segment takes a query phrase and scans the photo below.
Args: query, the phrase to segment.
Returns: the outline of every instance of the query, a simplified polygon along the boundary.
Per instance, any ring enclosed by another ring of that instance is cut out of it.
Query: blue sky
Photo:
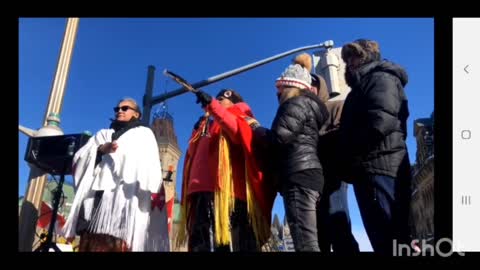
[[[177,89],[178,85],[160,73],[166,67],[192,82],[196,82],[262,59],[296,48],[320,43],[326,40],[334,40],[336,47],[358,38],[366,38],[378,41],[382,51],[382,56],[403,66],[409,74],[409,82],[405,89],[409,99],[410,117],[408,121],[409,134],[407,142],[411,161],[415,161],[416,144],[412,129],[414,119],[428,117],[433,112],[434,94],[434,26],[432,18],[377,18],[373,19],[361,18],[216,18],[212,19],[202,18],[81,18],[71,64],[61,115],[61,127],[65,134],[81,132],[87,130],[94,132],[109,125],[109,118],[113,116],[112,109],[119,99],[127,96],[132,97],[141,103],[146,84],[147,66],[152,64],[156,67],[154,95]],[[66,18],[45,19],[33,18],[21,18],[19,22],[19,124],[36,129],[41,126],[48,101],[66,25]],[[223,86],[238,90],[251,107],[260,122],[269,128],[277,110],[274,81],[289,64],[293,56],[290,56],[202,88],[214,96]],[[192,126],[202,112],[200,106],[196,104],[194,95],[187,93],[167,101],[169,112],[173,117],[180,147],[184,154]],[[349,200],[354,233],[362,250],[371,250],[363,226],[353,192],[350,187]],[[27,185],[29,168],[23,159],[28,138],[19,132],[19,195],[24,195]],[[281,196],[277,198],[273,211],[283,220],[284,212]],[[181,179],[182,164],[178,169],[178,179]],[[177,191],[181,187],[178,180]]]

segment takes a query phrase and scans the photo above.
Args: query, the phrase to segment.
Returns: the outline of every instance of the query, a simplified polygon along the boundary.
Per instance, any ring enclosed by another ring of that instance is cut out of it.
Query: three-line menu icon
[[[463,195],[461,197],[461,204],[464,205],[471,205],[471,196]]]

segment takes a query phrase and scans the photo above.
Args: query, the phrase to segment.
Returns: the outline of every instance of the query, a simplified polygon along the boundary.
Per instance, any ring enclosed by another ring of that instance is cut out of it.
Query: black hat
[[[232,89],[223,89],[216,95],[216,99],[218,99],[221,97],[228,99],[233,103],[235,104],[241,102],[243,102],[243,98],[237,92]]]

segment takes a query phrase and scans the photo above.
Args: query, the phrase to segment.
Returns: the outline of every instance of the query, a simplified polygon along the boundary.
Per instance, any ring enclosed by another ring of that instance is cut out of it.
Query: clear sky
[[[191,82],[196,82],[262,59],[296,48],[320,43],[326,40],[333,40],[336,48],[359,37],[379,41],[383,57],[399,64],[405,68],[409,76],[409,82],[405,89],[409,99],[410,117],[408,121],[408,145],[411,163],[415,161],[416,144],[413,135],[413,120],[420,118],[429,117],[433,110],[434,94],[434,26],[432,18],[344,18],[158,18],[81,18],[71,64],[61,115],[61,127],[65,134],[78,133],[87,130],[94,132],[109,125],[109,118],[113,117],[113,108],[119,99],[127,96],[135,98],[140,104],[145,90],[148,65],[156,66],[154,96],[179,88],[177,84],[163,75],[162,71],[165,67],[181,75]],[[21,18],[19,22],[19,124],[36,129],[41,127],[55,73],[66,24],[66,18],[43,19],[39,18]],[[238,90],[251,107],[258,120],[265,126],[270,127],[278,106],[275,94],[275,80],[292,60],[293,55],[202,88],[213,96],[224,86]],[[187,93],[167,101],[169,113],[174,117],[174,123],[181,151],[185,153],[192,126],[202,112],[193,94]],[[352,187],[349,187],[349,200],[353,231],[362,250],[371,250],[358,210]],[[27,185],[29,170],[24,158],[28,138],[19,132],[19,196],[24,195]],[[274,211],[283,221],[284,211],[280,195],[275,202]],[[183,159],[182,155],[177,176],[177,191],[179,191]]]

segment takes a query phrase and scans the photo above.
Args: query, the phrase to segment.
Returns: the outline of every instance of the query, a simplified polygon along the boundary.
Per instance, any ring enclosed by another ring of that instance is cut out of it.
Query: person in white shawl
[[[150,128],[141,125],[139,119],[141,115],[138,105],[133,99],[127,98],[120,101],[118,106],[114,108],[115,116],[110,128],[98,131],[75,155],[73,161],[73,174],[76,192],[70,213],[63,230],[65,237],[70,238],[81,235],[79,251],[169,251],[169,245],[166,208],[153,207],[151,196],[160,192],[162,185],[162,177],[158,146],[154,135]]]

